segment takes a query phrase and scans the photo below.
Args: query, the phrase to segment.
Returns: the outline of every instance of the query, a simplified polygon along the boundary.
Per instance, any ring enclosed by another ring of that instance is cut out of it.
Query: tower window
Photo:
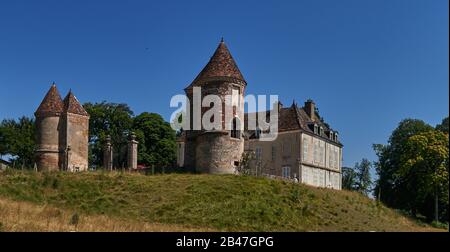
[[[232,138],[234,138],[239,139],[240,137],[239,123],[238,118],[234,118],[232,122],[231,137]]]

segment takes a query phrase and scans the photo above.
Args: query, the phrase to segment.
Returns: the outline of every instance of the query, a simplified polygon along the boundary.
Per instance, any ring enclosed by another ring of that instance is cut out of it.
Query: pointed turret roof
[[[64,112],[69,113],[81,115],[85,116],[89,116],[89,115],[74,95],[71,90],[70,90],[66,97],[65,97],[63,102],[64,104]]]
[[[227,47],[222,39],[213,55],[207,64],[194,80],[189,87],[200,83],[208,80],[227,79],[233,81],[237,81],[246,84],[246,82],[241,73],[237,65]]]
[[[54,82],[51,87],[42,101],[35,113],[35,115],[45,113],[62,113],[63,111],[63,102],[60,95],[60,94]]]

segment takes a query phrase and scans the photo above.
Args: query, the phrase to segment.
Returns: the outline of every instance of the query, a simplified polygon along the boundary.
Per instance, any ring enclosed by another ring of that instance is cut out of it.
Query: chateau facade
[[[314,186],[341,189],[341,175],[342,145],[338,138],[338,132],[330,128],[317,114],[315,104],[312,100],[307,100],[301,108],[294,102],[290,107],[285,107],[280,103],[274,105],[273,110],[266,111],[267,117],[276,109],[278,113],[278,137],[272,141],[264,141],[260,139],[261,132],[257,130],[251,130],[247,128],[249,118],[257,117],[257,112],[253,115],[249,113],[240,113],[236,111],[244,111],[243,103],[227,109],[227,104],[223,103],[220,122],[223,129],[228,125],[230,130],[211,130],[199,129],[193,130],[193,116],[190,112],[190,130],[184,130],[177,140],[177,166],[193,169],[199,172],[219,174],[233,174],[237,172],[244,153],[252,153],[249,164],[250,170],[257,174],[281,177],[288,179],[296,179],[300,182]],[[201,97],[211,94],[218,95],[224,102],[224,97],[235,92],[243,100],[247,84],[225,44],[222,40],[207,64],[194,80],[185,90],[186,95],[189,99],[190,111],[193,111],[193,87],[201,87]],[[225,111],[232,111],[232,119],[227,121],[225,115]],[[202,107],[201,117],[210,109]],[[239,130],[242,122],[244,124],[243,131]]]
[[[37,148],[35,152],[36,163],[38,170],[43,171],[65,170],[68,171],[84,171],[88,169],[88,145],[89,123],[89,115],[85,110],[71,91],[67,95],[63,101],[55,84],[53,84],[38,108],[35,113],[36,121]]]

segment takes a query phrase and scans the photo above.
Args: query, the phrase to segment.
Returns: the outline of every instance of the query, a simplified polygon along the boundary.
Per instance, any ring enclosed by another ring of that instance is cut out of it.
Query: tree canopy
[[[21,165],[23,164],[31,168],[34,162],[35,139],[34,135],[35,129],[35,120],[24,116],[17,120],[11,119],[7,119],[3,120],[0,124],[0,155],[10,155],[12,158],[12,160]]]
[[[440,221],[448,221],[448,212],[443,210],[448,208],[448,133],[436,130],[431,126],[420,120],[412,119],[405,119],[399,123],[398,127],[392,132],[387,145],[375,144],[373,147],[378,157],[378,161],[374,164],[379,178],[376,183],[375,190],[375,196],[380,200],[390,206],[408,211],[413,215],[421,214],[430,220],[434,217],[435,202],[435,196],[439,196]],[[447,188],[446,194],[443,188]]]
[[[154,165],[162,167],[168,167],[175,164],[176,158],[176,135],[175,131],[171,128],[170,123],[166,122],[159,114],[144,112],[137,116],[133,120],[133,131],[135,131],[139,144],[138,153],[139,151],[138,162],[147,165],[147,166]]]

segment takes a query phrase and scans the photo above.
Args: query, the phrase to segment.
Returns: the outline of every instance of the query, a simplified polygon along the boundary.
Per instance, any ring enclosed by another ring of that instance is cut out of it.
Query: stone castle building
[[[250,114],[240,115],[233,109],[233,118],[230,122],[225,121],[225,104],[222,105],[222,129],[226,123],[231,124],[231,130],[184,130],[177,141],[177,162],[180,167],[194,169],[199,172],[212,173],[235,173],[245,152],[254,154],[249,164],[251,170],[256,174],[281,177],[289,179],[296,179],[303,183],[315,186],[341,189],[341,174],[342,146],[338,138],[338,132],[330,128],[317,114],[315,103],[311,100],[307,100],[301,108],[295,101],[288,107],[284,107],[281,103],[275,104],[273,109],[278,109],[278,137],[272,141],[261,141],[259,130],[249,130],[246,126]],[[243,98],[247,84],[225,44],[222,40],[207,64],[194,80],[185,90],[186,94],[190,101],[190,111],[193,111],[193,87],[201,87],[201,97],[214,93],[222,98],[234,90]],[[245,124],[244,132],[239,130],[240,122]],[[190,128],[193,129],[193,120],[191,112]],[[210,108],[202,108],[201,115],[205,113]],[[240,111],[244,111],[243,104],[239,104]],[[270,116],[271,110],[265,112]]]
[[[67,95],[63,100],[60,95],[55,84],[53,84],[38,108],[35,113],[36,121],[37,139],[37,148],[35,152],[36,162],[38,170],[43,171],[65,170],[68,171],[83,171],[88,169],[88,144],[89,122],[89,115],[85,110],[71,91]]]

